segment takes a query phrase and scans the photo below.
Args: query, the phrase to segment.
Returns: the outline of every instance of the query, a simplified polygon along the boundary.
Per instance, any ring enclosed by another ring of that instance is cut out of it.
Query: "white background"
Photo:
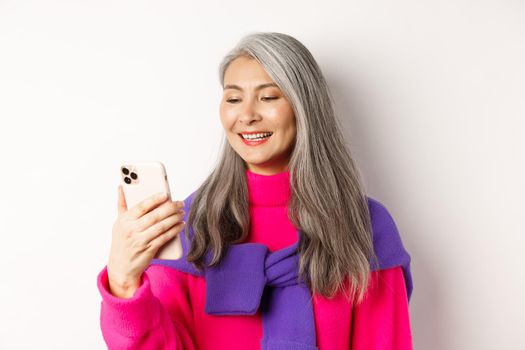
[[[477,350],[522,348],[525,325],[524,229],[525,165],[525,4],[521,1],[500,0],[486,1],[259,1],[178,2],[174,1],[0,1],[0,230],[1,236],[0,349],[105,349],[99,326],[100,299],[95,278],[107,261],[116,207],[119,163],[124,160],[161,160],[166,166],[174,199],[182,199],[198,187],[215,164],[222,133],[218,110],[221,93],[217,69],[221,58],[243,35],[255,31],[280,31],[296,37],[309,48],[320,65],[334,93],[347,138],[371,196],[381,201],[393,216],[412,259],[414,291],[410,306],[414,344],[417,349]]]

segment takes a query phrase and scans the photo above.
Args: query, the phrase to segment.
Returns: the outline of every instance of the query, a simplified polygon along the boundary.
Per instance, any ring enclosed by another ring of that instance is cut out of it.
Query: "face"
[[[258,174],[269,175],[288,170],[288,164],[295,142],[296,130],[295,117],[291,105],[260,64],[254,59],[246,57],[240,57],[232,61],[225,72],[223,95],[220,106],[220,117],[229,143],[245,162],[249,170]]]

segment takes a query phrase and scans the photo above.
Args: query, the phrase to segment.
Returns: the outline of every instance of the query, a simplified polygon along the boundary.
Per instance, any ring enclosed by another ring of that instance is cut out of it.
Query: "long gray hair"
[[[333,99],[322,73],[308,49],[296,39],[288,35],[274,32],[256,32],[243,37],[221,62],[219,68],[220,83],[224,87],[224,74],[230,63],[241,55],[257,60],[281,90],[293,108],[296,120],[296,139],[289,163],[291,196],[288,206],[288,217],[295,227],[302,233],[298,247],[300,258],[299,272],[313,292],[330,298],[340,291],[344,292],[348,300],[362,301],[369,283],[370,259],[377,261],[374,253],[368,204],[356,167],[342,136],[341,128],[334,112]],[[213,258],[208,266],[218,265],[230,244],[242,243],[249,234],[250,224],[249,205],[244,160],[236,153],[227,140],[223,138],[219,162],[212,172],[196,191],[188,215],[186,230],[193,226],[194,236],[187,257],[199,269],[203,269],[205,256],[209,251]]]

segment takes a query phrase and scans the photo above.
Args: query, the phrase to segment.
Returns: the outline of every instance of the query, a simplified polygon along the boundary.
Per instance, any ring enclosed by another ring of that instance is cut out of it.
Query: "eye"
[[[273,96],[269,96],[267,97],[263,97],[260,99],[265,100],[274,100],[278,98],[278,97]]]
[[[240,101],[240,99],[232,98],[225,100],[229,103],[238,103],[236,102]]]

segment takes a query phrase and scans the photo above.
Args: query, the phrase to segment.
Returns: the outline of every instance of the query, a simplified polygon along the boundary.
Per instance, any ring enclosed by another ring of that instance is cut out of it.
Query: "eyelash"
[[[263,97],[260,99],[270,100],[274,100],[278,98],[279,97]],[[231,103],[235,103],[239,101],[241,99],[228,99],[227,102]]]

